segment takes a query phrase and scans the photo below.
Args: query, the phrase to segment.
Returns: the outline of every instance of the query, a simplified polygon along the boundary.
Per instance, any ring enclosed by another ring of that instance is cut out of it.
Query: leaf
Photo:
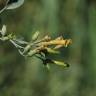
[[[10,39],[14,39],[12,40],[16,39],[16,36],[14,34],[10,33],[7,37]]]
[[[49,71],[50,69],[50,67],[48,63],[46,66],[46,67]]]
[[[32,39],[33,41],[37,40],[38,37],[40,32],[38,31],[37,31],[32,35]]]
[[[9,1],[7,7],[7,9],[14,9],[20,7],[24,2],[24,0],[15,0],[17,1],[12,0],[14,1]]]
[[[28,52],[31,48],[30,44],[28,44],[24,49],[24,53],[23,51],[24,54]]]
[[[53,60],[54,64],[65,67],[69,67],[69,64],[59,61],[57,61]]]
[[[27,44],[29,43],[20,39],[16,39],[15,41],[20,44]]]
[[[51,48],[46,48],[48,53],[59,54],[60,52],[55,50]]]
[[[1,32],[2,36],[5,36],[7,31],[6,30],[6,25],[3,25]]]
[[[32,56],[36,54],[37,52],[38,54],[37,50],[33,49],[35,50],[30,50],[27,54],[27,56],[31,57]]]
[[[24,56],[25,56],[21,50],[20,49],[18,50],[21,55]]]

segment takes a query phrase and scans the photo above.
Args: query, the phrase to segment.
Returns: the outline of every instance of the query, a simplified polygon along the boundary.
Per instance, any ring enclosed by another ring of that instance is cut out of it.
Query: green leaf
[[[50,67],[48,63],[47,65],[44,66],[49,70],[50,70]]]
[[[29,43],[24,49],[24,54],[28,52],[31,48],[31,45]]]
[[[3,25],[2,30],[0,32],[2,35],[3,36],[5,36],[7,31],[6,30],[6,25]]]
[[[20,7],[24,2],[24,0],[20,0],[14,1],[15,0],[11,1],[9,0],[7,7],[7,9],[14,9]]]
[[[57,61],[53,60],[54,64],[65,67],[69,67],[69,64],[65,63],[61,61]]]
[[[38,31],[37,31],[32,35],[32,39],[33,41],[37,40],[38,37],[40,32]]]
[[[46,48],[49,53],[58,54],[61,52],[55,50],[51,48]]]
[[[17,37],[15,41],[20,44],[27,44],[29,43],[21,39],[17,39]]]
[[[36,54],[37,52],[37,50],[33,49],[35,50],[30,50],[27,54],[27,56],[31,57],[32,56]]]

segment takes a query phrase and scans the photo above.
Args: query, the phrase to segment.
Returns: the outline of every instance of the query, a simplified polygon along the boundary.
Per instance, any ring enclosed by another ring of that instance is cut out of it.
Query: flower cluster
[[[1,35],[0,40],[3,41],[8,41],[12,43],[18,50],[21,55],[26,57],[30,57],[34,56],[40,59],[41,61],[42,59],[43,65],[44,65],[48,68],[49,68],[49,64],[56,64],[62,66],[67,67],[70,65],[68,64],[67,64],[64,62],[59,61],[51,59],[52,58],[49,58],[48,54],[59,54],[59,51],[58,50],[62,47],[66,47],[73,42],[72,41],[71,39],[65,39],[61,36],[56,38],[57,39],[52,39],[51,37],[47,35],[42,39],[38,39],[39,33],[39,31],[35,32],[32,36],[32,40],[29,42],[25,41],[21,39],[19,39],[13,34],[9,34],[7,35],[6,25],[3,25],[2,30],[0,30]]]

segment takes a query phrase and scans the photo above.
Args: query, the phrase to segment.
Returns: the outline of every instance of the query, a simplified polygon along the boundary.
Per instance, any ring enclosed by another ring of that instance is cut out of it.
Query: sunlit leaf
[[[37,40],[38,37],[40,32],[38,31],[37,31],[32,35],[32,39],[33,41]]]
[[[8,2],[7,9],[14,9],[20,7],[24,2],[24,0],[13,0],[12,2],[12,0]]]
[[[2,36],[5,36],[7,31],[6,30],[6,25],[3,25],[1,32]]]
[[[31,57],[32,56],[36,54],[37,52],[37,50],[33,49],[35,50],[30,50],[27,54],[27,56]]]
[[[60,52],[55,50],[51,48],[46,48],[48,52],[48,53],[59,54]]]
[[[69,64],[59,61],[57,61],[53,60],[54,64],[65,67],[69,67]]]
[[[28,52],[31,48],[30,44],[28,44],[24,49],[24,53]]]

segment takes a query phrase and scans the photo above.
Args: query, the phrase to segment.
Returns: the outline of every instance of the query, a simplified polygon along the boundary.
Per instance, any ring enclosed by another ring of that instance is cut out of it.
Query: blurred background
[[[0,23],[1,28],[2,24],[6,24],[8,32],[13,32],[19,37],[24,37],[26,41],[30,41],[31,38],[33,33],[38,30],[41,32],[40,35],[41,38],[47,34],[51,36],[53,38],[55,38],[62,35],[65,38],[70,38],[73,40],[73,44],[71,45],[67,48],[62,48],[60,49],[61,53],[59,56],[54,56],[59,60],[63,60],[69,63],[70,67],[65,69],[58,66],[52,65],[49,71],[45,68],[42,66],[42,62],[34,57],[30,58],[25,58],[20,55],[17,50],[13,45],[8,42],[4,42],[6,43],[0,41],[0,96],[96,96],[96,43],[95,45],[96,39],[96,0],[25,0],[25,1],[24,5],[19,8],[18,9],[5,11],[1,14],[0,15],[1,20],[2,18],[2,23]]]

